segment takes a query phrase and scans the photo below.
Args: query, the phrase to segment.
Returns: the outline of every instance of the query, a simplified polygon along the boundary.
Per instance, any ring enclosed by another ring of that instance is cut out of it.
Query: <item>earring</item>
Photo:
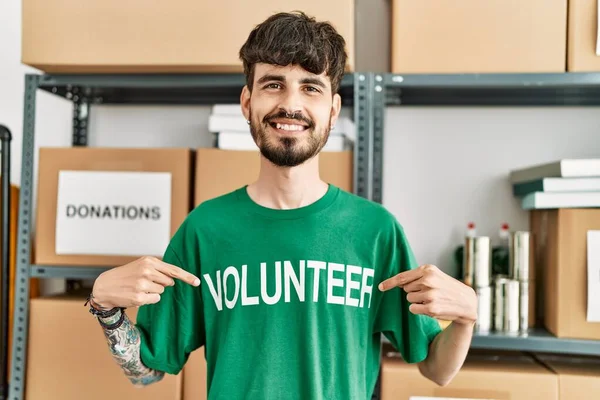
[[[251,121],[249,120],[247,120],[247,124],[250,125]]]

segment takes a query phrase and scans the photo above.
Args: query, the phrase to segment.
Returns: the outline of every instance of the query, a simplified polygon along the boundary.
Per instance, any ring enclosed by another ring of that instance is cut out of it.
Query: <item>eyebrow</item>
[[[285,78],[283,75],[267,74],[258,79],[257,83],[261,84],[267,82],[272,81],[285,82]]]
[[[257,83],[260,84],[273,81],[280,82],[285,82],[285,76],[281,75],[271,74],[267,74],[258,79]],[[317,78],[304,78],[299,82],[302,84],[311,84],[319,86],[326,90],[326,85],[321,79]]]
[[[321,79],[315,78],[303,78],[301,81],[302,84],[311,84],[322,87],[324,89],[326,89],[326,85],[325,84]]]

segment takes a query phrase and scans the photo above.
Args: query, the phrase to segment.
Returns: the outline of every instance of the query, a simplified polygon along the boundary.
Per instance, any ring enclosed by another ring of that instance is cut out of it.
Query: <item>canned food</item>
[[[463,279],[464,283],[474,288],[489,287],[491,283],[491,245],[490,238],[485,236],[469,237],[465,238],[465,249],[463,259]]]
[[[504,331],[504,306],[505,290],[504,285],[508,278],[503,276],[497,276],[494,282],[494,298],[493,307],[494,313],[493,317],[494,321],[493,326],[496,331]]]
[[[519,302],[519,329],[522,333],[529,329],[529,282],[523,281],[519,283],[520,287]]]
[[[476,289],[477,296],[478,300],[478,316],[475,327],[477,331],[483,332],[487,332],[492,330],[492,305],[493,307],[492,287],[482,287]]]
[[[530,253],[533,249],[531,248],[530,233],[526,231],[511,232],[509,236],[509,273],[511,278],[520,281],[529,281],[530,265]]]
[[[495,280],[494,297],[494,329],[498,331],[509,332],[518,332],[520,328],[519,298],[520,286],[518,281],[502,277]]]

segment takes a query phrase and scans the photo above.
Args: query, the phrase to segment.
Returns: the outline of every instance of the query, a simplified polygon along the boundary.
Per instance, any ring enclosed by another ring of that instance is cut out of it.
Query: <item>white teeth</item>
[[[300,125],[296,125],[276,123],[277,130],[278,129],[289,131],[300,131],[304,129],[304,126]]]

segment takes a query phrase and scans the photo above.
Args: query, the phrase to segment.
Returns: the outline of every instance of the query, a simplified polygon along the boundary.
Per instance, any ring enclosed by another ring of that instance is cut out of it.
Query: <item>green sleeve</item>
[[[441,328],[437,320],[425,315],[415,315],[409,311],[410,304],[407,300],[405,291],[400,288],[394,288],[382,293],[375,318],[374,327],[374,333],[382,333],[401,354],[404,360],[409,363],[416,363],[425,359],[429,351],[429,346],[437,334],[441,332]],[[382,249],[386,254],[384,261],[387,272],[382,277],[382,281],[403,271],[416,268],[418,265],[412,250],[401,226],[395,221],[392,234],[386,242],[386,248]]]
[[[139,307],[136,324],[141,335],[141,360],[147,367],[175,375],[181,371],[191,352],[205,344],[203,303],[201,296],[200,287],[195,287],[179,280],[175,279],[175,286],[166,287],[158,303]],[[180,229],[165,252],[163,261],[182,268],[198,276],[200,268],[196,261],[200,258],[194,255],[198,253],[197,245],[189,242],[194,240],[195,235],[186,233],[184,229]]]

